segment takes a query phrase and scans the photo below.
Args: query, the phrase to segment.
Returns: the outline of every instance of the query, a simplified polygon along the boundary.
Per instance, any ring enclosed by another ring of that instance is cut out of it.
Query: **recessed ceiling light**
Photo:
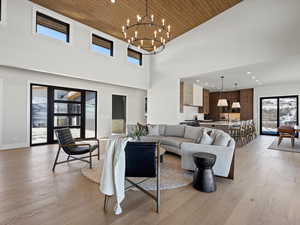
[[[252,72],[247,72],[248,75],[252,74],[250,73]]]
[[[257,78],[254,76],[250,77],[254,80]]]
[[[259,80],[256,80],[256,82],[259,82]]]
[[[205,82],[204,85],[207,86],[209,85],[208,82]]]
[[[196,80],[197,83],[201,82],[199,81],[201,80]]]

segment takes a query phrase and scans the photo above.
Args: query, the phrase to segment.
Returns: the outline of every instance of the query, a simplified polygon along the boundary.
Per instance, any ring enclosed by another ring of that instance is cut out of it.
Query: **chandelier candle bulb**
[[[125,31],[124,33],[124,37],[126,40],[127,36],[127,33]]]
[[[154,34],[155,39],[157,36],[157,31],[155,29]]]
[[[154,51],[158,50],[157,49],[155,45],[154,47]]]
[[[170,32],[171,27],[172,26],[168,25],[168,32]]]
[[[152,45],[154,45],[154,40],[152,40]]]
[[[143,46],[143,40],[141,40],[141,46]]]
[[[122,26],[122,31],[124,34],[125,30],[125,26]]]
[[[130,24],[130,19],[127,19],[127,26],[131,25]]]
[[[138,35],[138,31],[135,31],[135,37],[136,39]]]
[[[165,19],[162,19],[162,24],[164,27],[165,23]]]
[[[154,15],[152,13],[151,17],[151,21],[154,22]]]

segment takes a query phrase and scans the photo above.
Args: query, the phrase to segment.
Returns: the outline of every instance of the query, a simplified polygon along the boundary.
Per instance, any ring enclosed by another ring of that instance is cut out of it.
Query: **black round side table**
[[[194,188],[203,192],[212,192],[216,191],[216,186],[214,174],[212,168],[214,166],[216,159],[216,155],[208,153],[201,152],[193,154],[194,161],[196,166],[196,169],[194,175],[193,186]]]

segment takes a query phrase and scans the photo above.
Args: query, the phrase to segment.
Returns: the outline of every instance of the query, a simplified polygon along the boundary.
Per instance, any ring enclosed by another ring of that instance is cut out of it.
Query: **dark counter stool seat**
[[[212,169],[216,161],[216,155],[208,153],[200,152],[202,153],[197,153],[193,154],[194,161],[196,166],[196,171],[195,169],[193,184],[194,188],[203,192],[212,192],[216,191],[216,185],[214,173]]]

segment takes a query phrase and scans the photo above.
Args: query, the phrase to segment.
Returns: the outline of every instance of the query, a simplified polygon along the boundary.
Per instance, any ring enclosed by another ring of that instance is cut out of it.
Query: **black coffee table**
[[[206,153],[200,152],[202,153],[197,153],[193,154],[194,161],[196,166],[196,171],[195,169],[193,184],[194,188],[203,192],[212,192],[216,191],[216,187],[215,178],[212,168],[214,166],[216,159],[216,155],[208,153]]]

